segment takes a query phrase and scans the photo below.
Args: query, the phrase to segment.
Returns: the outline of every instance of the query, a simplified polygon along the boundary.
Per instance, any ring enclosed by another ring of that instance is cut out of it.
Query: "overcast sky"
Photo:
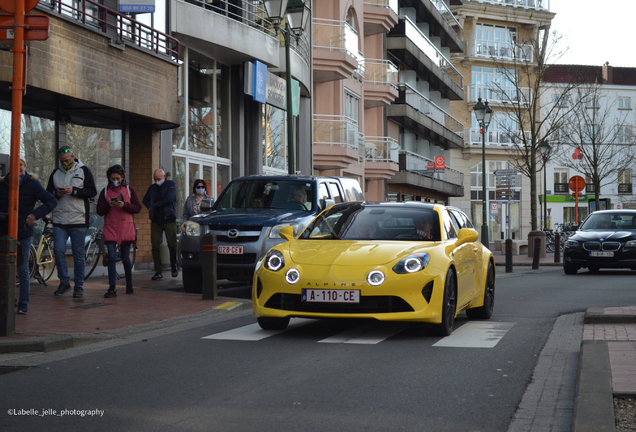
[[[555,63],[562,64],[578,64],[599,66],[609,61],[611,66],[636,67],[636,53],[633,47],[636,39],[636,26],[634,20],[636,12],[636,0],[550,0],[550,11],[556,13],[556,18],[552,21],[552,28],[563,34],[569,46],[569,52]]]

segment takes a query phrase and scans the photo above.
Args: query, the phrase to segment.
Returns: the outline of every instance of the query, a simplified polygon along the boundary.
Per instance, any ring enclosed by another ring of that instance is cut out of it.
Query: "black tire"
[[[265,330],[282,330],[286,329],[289,323],[290,317],[284,318],[260,317],[262,318],[257,318],[258,323],[261,328]]]
[[[442,310],[442,322],[439,324],[433,324],[433,333],[438,336],[448,336],[452,333],[457,305],[457,283],[455,274],[453,270],[449,269],[446,276],[443,299]]]
[[[102,254],[101,238],[92,238],[89,242],[85,247],[85,273],[84,280],[88,279],[92,274],[99,262]]]
[[[36,251],[33,245],[31,245],[29,255],[29,277],[31,280],[35,276],[36,270]],[[16,280],[17,282],[17,277]]]
[[[40,263],[37,267],[37,271],[41,277],[43,282],[47,282],[51,278],[55,271],[56,267],[56,259],[55,261],[53,242],[51,241],[45,244],[42,250],[40,258]]]
[[[182,279],[185,293],[194,293],[198,294],[202,293],[202,270],[198,269],[182,268]]]
[[[569,266],[564,264],[563,268],[565,273],[565,274],[572,275],[576,274],[578,270],[578,268],[577,267]]]
[[[480,307],[468,309],[466,311],[467,316],[471,319],[480,319],[482,320],[491,318],[494,309],[495,297],[495,276],[493,264],[490,261],[488,267],[485,285],[484,298],[484,304]]]
[[[547,251],[554,252],[555,250],[555,245],[553,241],[551,241],[546,243],[546,248],[549,250]]]
[[[588,268],[589,272],[594,273],[598,273],[600,269],[598,266],[589,266]]]

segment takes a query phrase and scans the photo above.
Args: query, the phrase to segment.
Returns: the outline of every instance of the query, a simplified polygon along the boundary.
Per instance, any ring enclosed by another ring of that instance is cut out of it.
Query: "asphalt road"
[[[263,332],[252,331],[256,321],[249,312],[241,312],[226,319],[207,321],[70,350],[23,358],[17,363],[34,367],[1,375],[0,431],[80,430],[101,431],[407,431],[507,431],[532,375],[537,359],[558,316],[591,308],[636,304],[633,286],[636,272],[603,272],[593,275],[584,271],[568,277],[558,268],[527,274],[501,274],[497,282],[495,312],[489,323],[499,330],[495,338],[492,328],[486,335],[494,347],[434,346],[445,342],[428,334],[425,326],[417,324],[400,325],[353,320],[311,321],[259,340],[243,340]],[[462,314],[456,322],[455,336],[476,325]],[[57,415],[41,415],[45,409],[55,410]],[[229,288],[245,296],[248,289]],[[478,330],[468,340],[480,339]]]

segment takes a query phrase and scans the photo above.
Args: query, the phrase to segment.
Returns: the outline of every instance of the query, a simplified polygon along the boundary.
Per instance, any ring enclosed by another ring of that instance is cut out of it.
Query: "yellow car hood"
[[[340,240],[332,241],[326,240],[318,241],[298,241],[289,243],[289,253],[292,261],[299,264],[322,265],[328,266],[332,265],[351,266],[367,265],[372,266],[385,264],[420,250],[425,246],[420,242],[401,242],[397,243],[393,242],[348,241]]]

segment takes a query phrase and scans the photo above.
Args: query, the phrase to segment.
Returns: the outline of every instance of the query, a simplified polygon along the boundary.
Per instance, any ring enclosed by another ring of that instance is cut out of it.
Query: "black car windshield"
[[[283,209],[311,211],[313,207],[314,193],[314,188],[312,182],[298,181],[288,181],[284,180],[280,181],[264,180],[246,180],[233,182],[228,188],[220,199],[215,208],[216,210],[235,209]]]
[[[345,207],[337,206],[319,216],[301,235],[301,239],[377,240],[430,241],[441,241],[440,231],[439,214],[432,209],[418,209],[403,207],[386,207],[355,205]]]
[[[589,216],[581,226],[579,230],[588,231],[607,231],[630,230],[636,230],[636,213],[612,213],[594,212]]]

